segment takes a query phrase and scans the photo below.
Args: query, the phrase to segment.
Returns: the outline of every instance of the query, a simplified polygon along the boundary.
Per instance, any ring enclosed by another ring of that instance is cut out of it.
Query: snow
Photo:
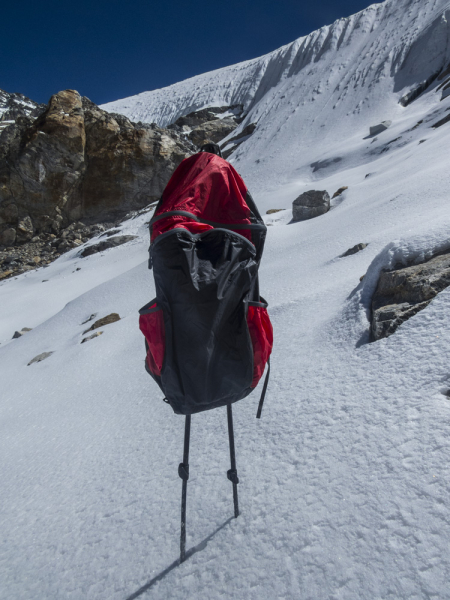
[[[267,56],[120,102],[134,115],[170,120],[195,108],[245,101],[249,116],[240,127],[258,120],[256,132],[236,150],[233,164],[243,176],[262,211],[277,207],[285,210],[264,217],[269,231],[261,268],[261,292],[268,302],[275,335],[271,377],[261,421],[255,419],[260,390],[234,406],[234,415],[241,515],[233,520],[232,488],[226,477],[229,461],[225,408],[193,416],[188,490],[187,561],[177,566],[181,485],[176,469],[182,457],[184,419],[172,413],[143,367],[144,343],[138,328],[138,309],[154,296],[153,276],[147,269],[147,213],[123,223],[120,233],[140,236],[127,244],[83,259],[75,248],[48,267],[0,283],[0,358],[1,380],[0,427],[0,599],[50,598],[85,599],[163,598],[349,600],[450,598],[449,511],[450,413],[448,356],[450,351],[450,287],[386,339],[369,344],[367,310],[380,269],[422,260],[450,246],[448,149],[450,124],[432,128],[450,110],[450,99],[442,100],[437,81],[406,109],[397,104],[400,97],[448,59],[448,22],[441,18],[449,4],[441,1],[388,0],[303,38]],[[326,189],[331,195],[341,186],[349,186],[325,216],[292,224],[291,201],[308,189]],[[122,319],[103,328],[103,335],[81,345],[84,322],[93,312],[99,318],[116,311]],[[369,138],[369,125],[390,119],[393,125],[375,138]],[[362,252],[341,259],[347,249],[361,242],[369,244]],[[35,355],[54,351],[45,361],[26,366]],[[26,326],[34,329],[12,341],[14,331]]]

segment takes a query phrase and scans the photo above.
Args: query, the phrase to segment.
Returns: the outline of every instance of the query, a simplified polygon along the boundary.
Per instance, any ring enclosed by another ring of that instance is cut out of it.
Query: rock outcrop
[[[96,244],[91,245],[86,247],[80,254],[81,257],[86,257],[105,250],[122,245],[136,238],[138,236],[130,235],[124,235],[118,236],[111,237]]]
[[[22,94],[14,93],[9,93],[3,90],[0,90],[0,124],[5,123],[10,124],[15,121],[20,117],[30,117],[34,118],[46,110],[46,104],[39,104],[28,98]]]
[[[424,263],[381,273],[376,291],[372,300],[372,316],[371,331],[373,340],[378,340],[392,335],[401,324],[427,306],[436,295],[450,285],[450,251],[436,256]]]
[[[169,128],[178,132],[186,137],[199,148],[206,143],[217,143],[232,133],[243,120],[243,106],[239,104],[235,105],[218,107],[212,107],[192,112],[184,116],[178,118]]]
[[[312,190],[301,194],[298,198],[293,201],[293,220],[294,222],[306,220],[322,215],[330,210],[330,197],[327,191],[318,191]]]
[[[19,116],[14,124],[6,128],[0,135],[0,241],[4,246],[27,242],[40,233],[58,234],[61,229],[76,221],[82,220],[85,225],[103,221],[114,221],[131,211],[139,209],[158,200],[173,171],[183,159],[198,150],[176,131],[160,128],[152,124],[131,123],[125,116],[109,114],[73,90],[66,90],[53,96],[44,112],[36,120],[31,116]]]

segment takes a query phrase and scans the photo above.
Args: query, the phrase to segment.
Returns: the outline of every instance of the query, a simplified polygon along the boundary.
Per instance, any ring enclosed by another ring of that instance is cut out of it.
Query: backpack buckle
[[[178,469],[178,474],[180,478],[184,481],[187,481],[189,478],[189,464],[181,463],[180,462]]]
[[[227,477],[233,484],[237,484],[239,483],[239,479],[237,475],[237,470],[235,469],[231,469],[227,471]]]

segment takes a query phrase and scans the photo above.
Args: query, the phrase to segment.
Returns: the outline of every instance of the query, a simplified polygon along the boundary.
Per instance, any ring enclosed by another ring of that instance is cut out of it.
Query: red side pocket
[[[147,355],[146,359],[148,367],[153,374],[157,376],[161,375],[165,351],[165,331],[163,313],[155,298],[140,310],[139,325],[141,331],[144,335],[147,343]]]
[[[256,387],[263,374],[267,362],[271,353],[273,345],[273,330],[267,310],[267,304],[264,302],[248,302],[247,322],[253,347],[253,356],[254,366],[253,373],[252,388]]]

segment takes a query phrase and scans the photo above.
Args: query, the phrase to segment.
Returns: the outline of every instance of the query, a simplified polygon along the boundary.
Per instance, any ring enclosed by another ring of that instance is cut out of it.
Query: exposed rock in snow
[[[447,123],[450,122],[450,114],[449,114],[431,126],[435,129],[438,128]]]
[[[344,191],[348,189],[348,186],[344,186],[342,187],[341,187],[333,194],[332,199],[333,199],[341,195]]]
[[[87,323],[88,322],[92,321],[97,315],[97,313],[94,313],[90,315],[90,317],[81,323],[83,325]]]
[[[359,243],[346,251],[345,253],[340,256],[345,257],[346,257],[357,253],[364,249],[369,245],[365,243]]]
[[[293,212],[293,220],[294,222],[306,220],[322,215],[329,211],[330,207],[330,197],[327,191],[318,191],[312,190],[302,194],[297,198],[293,202],[292,208]]]
[[[375,293],[372,300],[372,323],[371,328],[373,340],[378,340],[391,335],[405,321],[426,307],[437,294],[450,285],[450,252],[435,257],[424,263],[381,273]]]
[[[83,335],[89,332],[112,323],[116,322],[120,320],[120,317],[118,313],[112,313],[94,322],[94,324],[89,328],[83,332]]]
[[[205,123],[196,127],[190,132],[188,137],[196,146],[200,147],[209,142],[217,143],[236,129],[237,123],[232,119],[224,118],[226,119],[216,119]]]
[[[430,86],[438,77],[442,69],[440,69],[428,78],[422,82],[416,87],[403,96],[398,102],[404,107],[406,107],[419,97],[423,92],[427,90]]]
[[[51,356],[53,353],[53,351],[49,351],[51,352],[44,352],[36,356],[29,362],[27,366],[29,366],[34,363],[40,362]]]
[[[103,331],[101,331],[93,334],[82,339],[81,343],[84,343],[97,337],[103,334]]]
[[[12,339],[16,339],[21,337],[26,333],[32,330],[32,328],[23,327],[20,331],[15,331],[14,336],[13,334]]]
[[[268,215],[283,211],[285,209],[270,209],[266,211],[267,216]]]
[[[388,121],[384,121],[379,124],[375,126],[371,126],[370,129],[370,136],[375,136],[383,132],[389,128],[392,124],[392,121],[386,120]]]
[[[86,257],[96,253],[101,252],[108,249],[119,246],[128,242],[136,238],[136,236],[130,235],[126,235],[122,236],[116,236],[92,245],[88,246],[81,252],[80,257]]]

